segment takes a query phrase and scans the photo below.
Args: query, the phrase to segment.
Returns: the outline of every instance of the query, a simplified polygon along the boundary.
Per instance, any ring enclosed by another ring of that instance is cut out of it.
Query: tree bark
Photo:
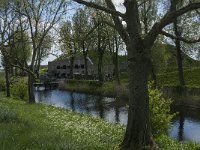
[[[35,103],[35,99],[34,90],[34,84],[33,86],[35,79],[32,75],[29,74],[28,79],[28,83],[29,97],[29,103]]]
[[[130,48],[126,48],[128,49],[129,57],[128,65],[129,83],[129,100],[128,121],[125,136],[121,146],[121,149],[125,150],[134,149],[136,150],[145,149],[147,146],[152,147],[155,145],[151,132],[150,122],[149,109],[148,83],[148,79],[151,69],[151,62],[150,58],[146,55],[144,53],[144,49],[139,51],[138,50],[136,54],[132,53],[135,52],[134,48],[132,47]]]

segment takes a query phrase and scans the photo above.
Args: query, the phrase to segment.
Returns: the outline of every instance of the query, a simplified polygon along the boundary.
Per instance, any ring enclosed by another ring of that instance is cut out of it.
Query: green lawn
[[[191,87],[200,87],[200,68],[192,68],[190,69],[185,69],[184,72],[184,77],[186,85],[186,86]],[[163,74],[159,74],[157,77],[159,86],[160,85],[163,86],[167,85],[168,86],[177,86],[179,85],[178,78],[178,72],[176,71],[167,73]]]
[[[104,121],[100,119],[89,116],[76,113],[67,110],[56,108],[51,106],[47,106],[39,104],[27,104],[27,103],[9,98],[5,98],[1,92],[0,105],[0,149],[3,150],[60,150],[109,150],[118,149],[118,146],[123,138],[124,131],[124,127],[117,124],[111,124]],[[186,150],[196,149],[200,149],[200,146],[195,144],[189,143],[180,143],[173,140],[165,136],[162,136],[156,140],[161,149],[177,150],[181,149]]]
[[[36,104],[29,105],[24,102],[6,98],[1,96],[0,101],[0,149],[10,150],[15,149],[20,150],[24,149],[43,150],[49,149],[56,150],[67,149],[71,150],[75,149],[78,150],[84,149],[86,150],[103,149],[107,150],[116,148],[121,141],[123,134],[124,130],[122,126],[118,125],[112,125],[103,121],[100,119],[95,118],[85,115],[78,114],[70,111],[53,107]]]

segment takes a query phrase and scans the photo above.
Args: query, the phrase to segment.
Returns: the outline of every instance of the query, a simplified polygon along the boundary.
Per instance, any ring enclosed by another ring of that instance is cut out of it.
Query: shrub
[[[22,100],[27,100],[28,98],[28,87],[24,79],[19,79],[18,81],[11,86],[11,93],[14,98],[18,98]]]
[[[152,130],[154,136],[157,137],[164,134],[167,134],[167,132],[169,128],[171,123],[171,119],[175,116],[175,114],[171,114],[170,111],[170,106],[172,102],[172,100],[170,99],[164,98],[163,99],[162,94],[157,88],[155,89],[152,88],[152,83],[149,83],[149,92],[150,110],[150,118]]]

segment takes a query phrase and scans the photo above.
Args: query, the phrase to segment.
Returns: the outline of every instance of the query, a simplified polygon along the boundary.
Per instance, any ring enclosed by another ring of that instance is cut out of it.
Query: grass
[[[184,76],[186,87],[200,87],[200,68],[192,68],[190,69],[186,69],[184,70],[184,74],[183,74]],[[173,72],[166,73],[164,74],[160,74],[157,76],[158,82],[159,85],[164,86],[177,86],[179,85],[178,78],[178,73],[177,71],[173,71]]]
[[[120,97],[127,98],[128,94],[127,93],[128,91],[126,87],[127,85],[128,84],[124,83],[123,84],[119,86],[117,83],[113,82],[105,82],[101,84],[100,84],[96,81],[92,81],[76,80],[72,80],[70,81],[71,82],[67,81],[63,84],[61,84],[59,88],[65,90],[80,92],[92,94],[97,95],[109,96],[114,97]]]
[[[39,104],[28,104],[22,101],[16,100],[9,98],[4,97],[1,92],[0,105],[0,146],[1,150],[24,150],[22,149],[31,150],[75,150],[109,150],[119,149],[118,146],[123,138],[124,131],[124,127],[118,124],[111,124],[104,121],[103,120],[86,115],[75,113],[71,111],[67,110]],[[161,136],[160,138],[156,139],[156,141],[161,149],[180,150],[178,149],[187,150],[196,149],[200,149],[200,145],[195,144],[191,143],[180,143],[171,139],[166,136]]]
[[[1,149],[9,150],[14,149],[32,149],[36,150],[45,149],[43,150],[50,149],[54,150],[67,149],[71,150],[75,149],[79,150],[84,149],[88,150],[99,149],[115,149],[121,141],[123,135],[124,129],[121,125],[112,125],[101,120],[97,118],[94,118],[89,116],[76,113],[70,111],[49,106],[42,105],[36,104],[30,105],[23,102],[10,99],[4,97],[0,99],[0,140]]]

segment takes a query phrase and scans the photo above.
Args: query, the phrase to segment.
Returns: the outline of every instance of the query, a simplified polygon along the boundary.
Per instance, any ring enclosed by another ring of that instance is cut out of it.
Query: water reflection
[[[43,103],[72,110],[81,113],[88,114],[93,116],[102,118],[110,122],[115,123],[120,123],[126,125],[127,123],[127,109],[125,101],[123,100],[113,98],[83,94],[57,90],[53,90],[49,91],[37,91],[35,92],[36,100],[38,103]],[[174,112],[179,112],[179,113],[172,121],[172,125],[170,130],[169,131],[169,136],[170,136],[180,141],[190,141],[199,142],[200,144],[200,111],[189,110],[185,108],[176,108],[171,110]]]
[[[83,113],[102,118],[110,122],[115,123],[120,123],[125,125],[127,122],[127,110],[124,102],[120,102],[123,100],[116,100],[113,98],[98,96],[83,94],[72,92],[56,90],[50,90],[48,91],[37,91],[35,92],[36,102],[41,103],[47,104],[72,110],[81,113]],[[118,101],[120,104],[116,103]]]
[[[172,124],[171,129],[169,132],[169,135],[174,138],[180,141],[191,141],[195,142],[200,143],[200,111],[195,110],[191,109],[189,109],[182,107],[178,107],[180,108],[173,109],[173,112],[179,112],[179,114],[172,120]]]

